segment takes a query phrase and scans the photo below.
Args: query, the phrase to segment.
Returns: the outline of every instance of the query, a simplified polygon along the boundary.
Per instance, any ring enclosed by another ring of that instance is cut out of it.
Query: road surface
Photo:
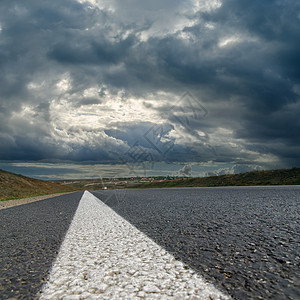
[[[74,193],[10,208],[0,210],[0,299],[32,299],[39,291],[42,285],[47,279],[52,264],[57,255],[59,248],[68,229],[83,193],[81,192]]]
[[[128,221],[146,234],[158,244],[211,281],[217,286],[237,299],[300,299],[300,186],[271,186],[267,187],[234,187],[159,189],[151,190],[99,191],[93,193]]]
[[[292,187],[247,187],[132,190],[117,190],[93,191],[93,196],[89,193],[75,193],[0,211],[1,249],[0,298],[30,299],[37,295],[42,299],[59,299],[73,291],[69,299],[92,298],[98,299],[123,298],[146,297],[154,299],[179,297],[189,299],[195,296],[202,298],[226,299],[228,295],[236,299],[298,299],[300,295],[299,249],[300,235],[300,186]]]

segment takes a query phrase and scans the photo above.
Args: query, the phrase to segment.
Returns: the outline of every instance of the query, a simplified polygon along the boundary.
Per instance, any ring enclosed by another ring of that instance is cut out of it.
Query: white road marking
[[[62,245],[57,258],[52,268],[49,280],[42,290],[39,299],[63,299],[67,300],[86,299],[139,299],[143,298],[150,299],[230,299],[192,270],[180,262],[149,238],[90,193],[86,191],[83,196]]]

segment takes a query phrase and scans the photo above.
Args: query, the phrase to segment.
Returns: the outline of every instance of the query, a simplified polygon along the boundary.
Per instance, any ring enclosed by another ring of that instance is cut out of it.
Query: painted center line
[[[40,299],[137,299],[143,298],[150,299],[231,299],[207,282],[203,278],[174,257],[137,229],[90,193],[86,191],[81,200],[56,260],[53,265],[49,280],[39,295]]]

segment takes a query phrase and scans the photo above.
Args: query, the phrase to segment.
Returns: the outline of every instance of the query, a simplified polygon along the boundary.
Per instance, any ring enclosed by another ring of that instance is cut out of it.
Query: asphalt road
[[[134,190],[107,190],[92,192],[96,196],[167,251],[202,275],[223,291],[236,299],[300,299],[300,187],[239,187],[217,188],[197,188]],[[47,277],[69,225],[77,208],[82,192],[78,192],[0,211],[0,299],[32,299],[38,293]]]
[[[49,271],[54,260],[57,255],[59,248],[75,212],[83,192],[74,193],[11,208],[0,210],[0,299],[33,299],[47,278]]]
[[[221,289],[237,299],[300,299],[300,186],[288,187],[246,187],[200,188],[161,189],[137,190],[96,191],[92,193],[115,210],[119,214],[180,260],[187,264]]]
[[[229,296],[224,294],[198,274],[176,259],[143,233],[136,228],[93,195],[86,190],[81,200],[52,268],[47,284],[43,286],[41,293],[39,294],[40,300],[67,300],[98,299],[115,300],[123,299],[132,300],[148,299],[155,300],[179,299],[194,300],[230,300]]]

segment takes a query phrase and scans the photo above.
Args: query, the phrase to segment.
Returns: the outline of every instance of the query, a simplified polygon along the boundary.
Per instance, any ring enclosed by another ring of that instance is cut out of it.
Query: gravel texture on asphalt
[[[143,298],[150,299],[229,299],[195,272],[187,267],[181,262],[175,260],[173,256],[168,253],[90,193],[85,192],[80,202],[73,220],[67,233],[51,272],[49,281],[45,285],[40,296],[40,300],[77,299],[139,299]]]
[[[78,192],[10,208],[4,209],[0,211],[0,299],[33,299],[47,278],[52,264],[57,254],[62,241],[68,229],[83,192]]]
[[[111,207],[120,215],[146,234],[153,240],[180,260],[199,272],[233,297],[237,299],[300,299],[300,186],[277,186],[275,187],[233,187],[211,188],[191,188],[127,190],[115,190],[93,191],[93,194]]]

